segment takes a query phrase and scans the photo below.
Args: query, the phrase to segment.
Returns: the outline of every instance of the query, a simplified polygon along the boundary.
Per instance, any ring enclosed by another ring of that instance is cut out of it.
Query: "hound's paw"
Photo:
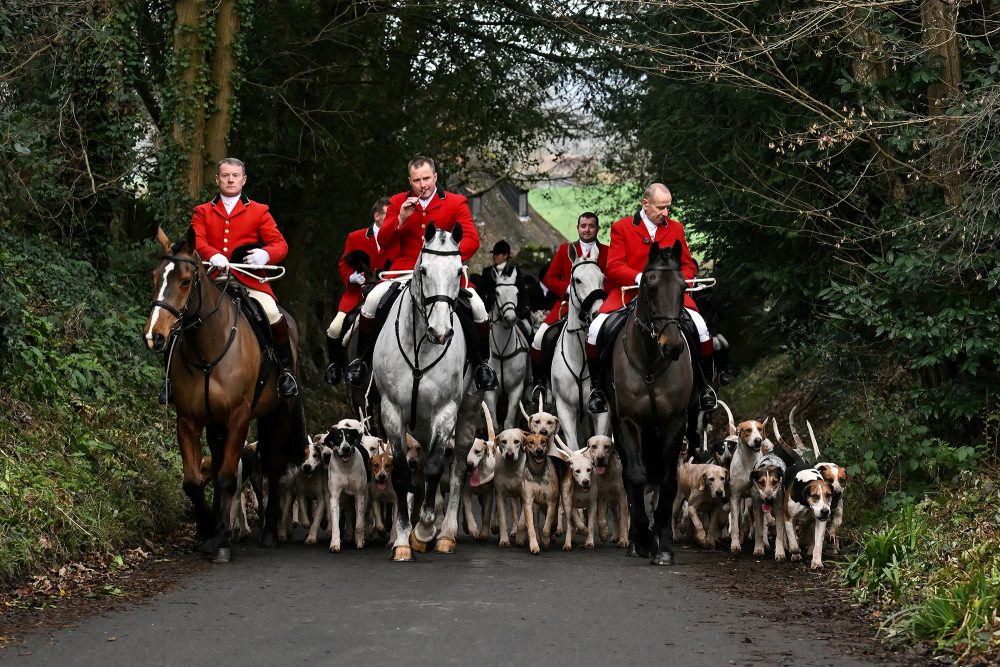
[[[823,566],[822,562],[817,562],[813,561],[815,562],[811,562],[810,567],[811,570],[819,570],[823,568]]]
[[[742,552],[742,548],[740,544],[738,543],[733,543],[730,545],[730,549],[733,554],[739,554]]]
[[[627,540],[621,540],[616,543],[616,547],[619,549],[627,549],[629,545]]]
[[[500,540],[499,543],[499,547],[502,548],[508,548],[512,545],[511,544],[509,540]]]
[[[338,544],[331,544],[328,550],[332,553],[338,553],[341,551],[341,547],[340,543],[336,543]]]
[[[763,556],[765,551],[763,547],[755,547],[753,553],[755,557]]]
[[[786,557],[784,553],[776,553],[775,556],[775,561],[778,562],[784,562],[786,561]]]
[[[790,560],[793,562],[798,562],[802,560],[802,558],[801,553],[795,552],[794,551],[791,555]]]
[[[573,548],[572,544],[566,544],[565,543],[561,550],[568,552],[573,550]]]
[[[307,545],[314,545],[318,542],[317,541],[316,537],[311,536],[307,536],[304,543]]]
[[[538,555],[541,551],[541,550],[538,544],[533,542],[530,546],[530,553]]]
[[[587,541],[589,542],[585,542],[584,547],[586,549],[594,549],[596,544],[592,541]]]
[[[468,533],[474,540],[479,541],[486,537],[477,529],[472,531],[467,531]]]
[[[365,543],[363,539],[356,541],[356,549],[364,549],[365,547]]]
[[[608,542],[611,538],[609,530],[605,528],[599,531],[599,537],[602,542]]]

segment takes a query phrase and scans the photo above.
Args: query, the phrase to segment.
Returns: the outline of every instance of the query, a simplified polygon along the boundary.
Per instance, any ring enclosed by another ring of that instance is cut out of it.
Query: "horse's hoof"
[[[436,540],[435,549],[435,553],[448,554],[454,554],[456,550],[456,542],[454,539],[447,537],[440,537]]]
[[[410,547],[403,546],[394,547],[393,551],[392,560],[396,562],[411,562],[415,559],[413,559]]]
[[[658,553],[651,559],[650,564],[656,566],[673,566],[675,563],[673,554],[670,552],[662,551]]]
[[[230,562],[231,558],[231,549],[227,547],[222,547],[217,549],[213,558],[212,561],[216,563],[226,563]]]
[[[651,558],[653,554],[649,547],[644,546],[634,542],[630,542],[628,546],[626,554],[628,557],[647,558]]]
[[[429,542],[418,539],[412,531],[409,538],[410,549],[411,547],[414,552],[421,553],[427,553],[429,549]]]
[[[260,541],[260,545],[262,548],[273,549],[277,547],[278,543],[278,539],[276,534],[270,532],[266,532],[261,535]]]
[[[199,553],[208,554],[214,554],[219,547],[220,541],[216,536],[212,538],[209,538],[199,543],[196,549]]]

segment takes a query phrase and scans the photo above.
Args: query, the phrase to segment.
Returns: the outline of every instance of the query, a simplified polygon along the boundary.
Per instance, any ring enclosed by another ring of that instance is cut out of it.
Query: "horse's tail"
[[[485,419],[487,428],[488,442],[493,442],[495,439],[495,433],[491,414],[485,400],[481,404]]]
[[[737,435],[737,432],[733,415],[729,407],[726,403],[721,400],[718,400],[718,404],[722,406],[727,414],[728,420],[728,425],[729,435],[732,436]]]

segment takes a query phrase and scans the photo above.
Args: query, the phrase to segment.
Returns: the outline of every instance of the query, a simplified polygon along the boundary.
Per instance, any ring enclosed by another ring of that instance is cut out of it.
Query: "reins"
[[[519,334],[517,321],[510,328],[507,338],[502,348],[497,341],[494,328],[490,329],[491,348],[495,349],[499,363],[499,380],[501,391],[505,385],[504,376],[504,370],[505,362],[521,354],[527,354],[528,346],[522,342],[522,338]],[[494,309],[499,314],[495,323],[502,318],[507,311],[514,311],[516,320],[516,296],[514,301],[505,301],[501,304],[498,298],[494,305]],[[501,285],[497,284],[495,288],[499,297],[499,287],[512,287],[517,289],[517,285],[505,284]],[[508,353],[506,352],[514,340],[514,349]]]
[[[574,273],[581,267],[590,264],[599,268],[598,262],[589,259],[576,262],[571,269],[569,282],[570,292],[570,305],[577,305],[577,313],[580,322],[579,326],[571,328],[567,324],[559,335],[563,342],[559,349],[562,360],[576,382],[578,393],[578,405],[583,406],[583,381],[590,378],[588,367],[584,340],[585,332],[589,329],[592,319],[589,313],[590,307],[596,300],[607,298],[607,292],[601,288],[594,289],[585,297],[581,297],[573,278]],[[574,370],[566,356],[566,334],[572,334],[580,348],[582,361],[579,370]]]

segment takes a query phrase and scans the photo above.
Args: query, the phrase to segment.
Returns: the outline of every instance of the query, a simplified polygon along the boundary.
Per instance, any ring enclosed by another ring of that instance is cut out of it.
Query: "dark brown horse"
[[[276,546],[280,506],[279,481],[286,463],[301,463],[306,442],[304,414],[300,400],[277,397],[276,364],[265,361],[253,330],[234,299],[211,281],[196,250],[193,227],[185,239],[173,245],[161,228],[157,234],[165,255],[153,273],[154,299],[144,332],[146,345],[155,352],[168,352],[170,360],[168,374],[177,414],[177,433],[182,457],[185,492],[193,502],[199,535],[205,540],[200,547],[221,563],[230,560],[231,528],[228,509],[236,486],[237,468],[252,418],[257,420],[258,451],[269,486],[269,496],[260,531],[262,546]],[[202,459],[201,433],[204,429],[212,457],[216,486],[211,510],[206,503],[200,464]],[[287,314],[293,351],[297,337],[295,323]],[[262,386],[255,392],[259,380]]]
[[[692,357],[681,328],[684,295],[687,285],[681,271],[681,244],[677,241],[671,249],[652,245],[637,295],[625,326],[613,344],[613,382],[612,421],[615,441],[623,460],[625,484],[631,507],[631,519],[628,555],[651,558],[654,565],[673,565],[671,511],[677,488],[677,465],[692,399],[693,374]],[[659,489],[652,530],[645,509],[644,494],[647,483]]]

